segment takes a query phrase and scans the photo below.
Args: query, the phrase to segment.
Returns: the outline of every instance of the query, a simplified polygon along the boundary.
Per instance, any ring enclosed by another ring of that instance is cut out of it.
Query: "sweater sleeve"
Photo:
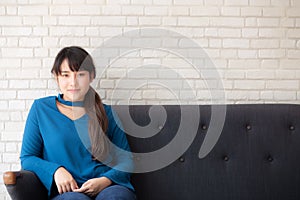
[[[107,109],[107,116],[109,121],[108,136],[112,143],[112,155],[114,155],[114,166],[110,166],[110,170],[109,170],[102,175],[108,178],[113,182],[116,184],[122,185],[134,190],[134,189],[130,183],[130,174],[133,170],[133,165],[132,154],[131,154],[129,145],[125,134],[121,128],[118,126],[121,126],[121,123],[117,116],[117,115],[109,106],[109,109]]]
[[[38,101],[35,101],[32,106],[29,112],[26,122],[23,138],[20,158],[21,162],[22,169],[31,171],[35,173],[47,189],[50,196],[51,187],[53,183],[53,176],[55,172],[60,166],[59,164],[49,162],[43,159],[43,145],[44,145],[42,136],[40,131],[39,122],[36,110],[38,105]]]

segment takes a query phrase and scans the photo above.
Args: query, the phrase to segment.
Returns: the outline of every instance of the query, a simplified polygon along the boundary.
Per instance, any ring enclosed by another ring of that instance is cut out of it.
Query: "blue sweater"
[[[59,167],[64,167],[70,172],[76,181],[79,187],[86,181],[92,178],[102,177],[106,177],[116,184],[122,185],[132,190],[134,190],[130,182],[130,174],[109,166],[112,159],[108,159],[106,165],[98,161],[92,159],[90,151],[90,142],[88,132],[88,117],[86,114],[80,118],[75,120],[71,120],[60,112],[56,105],[56,96],[42,98],[34,101],[27,118],[23,139],[20,158],[22,168],[33,172],[37,175],[48,191],[49,196],[51,193],[51,188],[54,183],[53,175]],[[119,122],[112,110],[110,106],[104,105],[105,110],[107,115],[109,124],[107,134],[112,143],[124,150],[130,151],[125,134],[117,125]],[[121,156],[117,154],[112,154],[117,164],[132,166],[132,160],[127,156]]]

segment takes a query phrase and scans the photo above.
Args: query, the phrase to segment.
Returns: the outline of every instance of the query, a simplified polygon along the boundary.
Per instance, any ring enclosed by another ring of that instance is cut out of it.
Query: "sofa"
[[[290,104],[236,104],[234,105],[176,105],[154,106],[143,105],[121,106],[115,106],[115,109],[123,123],[124,129],[128,134],[128,140],[134,154],[133,159],[139,168],[132,174],[132,183],[135,188],[138,200],[195,200],[205,200],[300,200],[300,105]],[[46,190],[36,176],[31,172],[22,170],[5,172],[3,178],[8,192],[13,200],[24,200],[47,199]],[[148,153],[154,152],[156,153],[165,148],[169,151],[149,157],[150,162],[148,162]]]

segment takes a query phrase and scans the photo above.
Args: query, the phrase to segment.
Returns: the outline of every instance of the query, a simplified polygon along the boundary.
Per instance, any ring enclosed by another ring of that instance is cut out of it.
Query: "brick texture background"
[[[169,104],[178,103],[182,104],[237,103],[300,103],[300,0],[71,0],[1,0],[0,7],[0,172],[20,169],[19,158],[24,125],[28,111],[34,99],[48,95],[57,95],[58,90],[50,71],[55,56],[61,48],[70,45],[82,46],[97,58],[96,63],[108,64],[105,70],[98,71],[98,77],[93,83],[107,104]],[[182,36],[178,38],[169,35],[163,40],[146,28],[169,30]],[[200,70],[195,69],[185,58],[171,52],[176,49],[188,54],[188,59],[199,61]],[[222,84],[223,101],[215,101],[211,91],[217,88]],[[157,46],[157,49],[133,49],[134,46],[143,46],[145,41]],[[0,180],[0,199],[9,199],[1,178]],[[114,44],[114,48],[102,52],[97,50],[107,41]],[[196,59],[203,57],[185,41],[191,41],[203,50],[204,59]],[[118,47],[132,50],[124,55],[119,56]],[[206,68],[205,59],[211,60],[215,68]],[[133,33],[134,40],[126,39],[121,35]]]

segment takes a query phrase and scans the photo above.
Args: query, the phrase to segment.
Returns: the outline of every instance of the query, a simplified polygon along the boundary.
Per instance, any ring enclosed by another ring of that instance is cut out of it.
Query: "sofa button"
[[[207,130],[207,126],[204,124],[203,126],[202,124],[202,128],[201,126],[202,130]]]
[[[272,156],[268,156],[268,161],[271,162],[274,160]]]
[[[223,159],[225,161],[229,161],[229,157],[228,156],[224,156]]]
[[[180,157],[179,160],[180,162],[184,162],[185,160],[185,158],[184,157]]]
[[[162,124],[161,126],[160,124],[158,127],[159,130],[162,130],[163,128]]]
[[[291,125],[289,126],[289,130],[294,131],[295,130],[295,126]]]
[[[249,131],[252,129],[251,125],[246,125],[246,130]]]

